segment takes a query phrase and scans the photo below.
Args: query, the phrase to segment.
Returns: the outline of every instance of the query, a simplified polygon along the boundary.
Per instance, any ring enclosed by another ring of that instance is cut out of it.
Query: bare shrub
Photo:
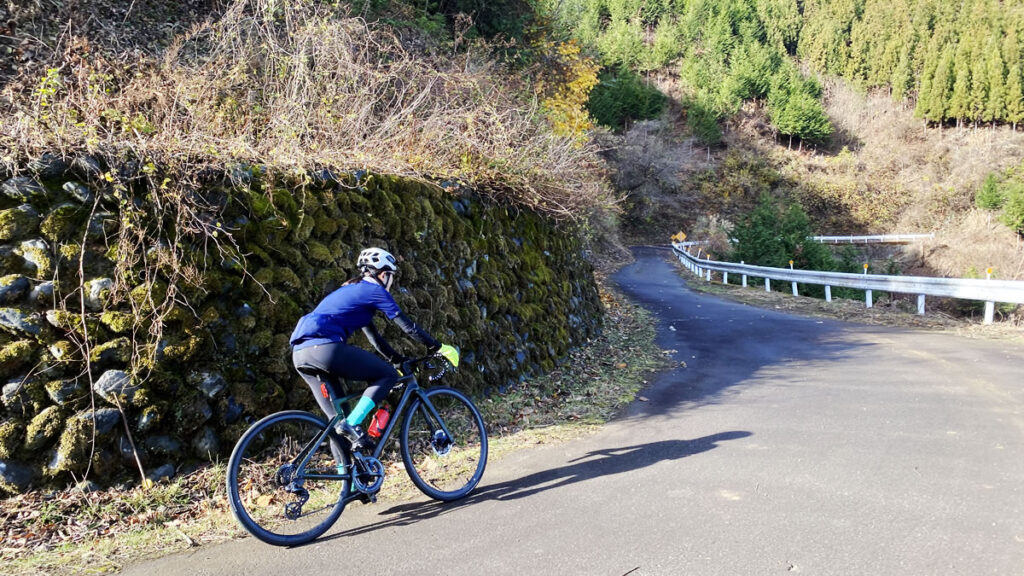
[[[494,64],[483,45],[457,53],[410,53],[393,29],[347,16],[337,8],[310,3],[237,0],[217,22],[200,25],[176,40],[158,60],[127,51],[104,57],[92,51],[86,38],[71,39],[46,76],[36,81],[33,90],[6,94],[0,136],[6,164],[47,151],[97,150],[109,156],[147,159],[166,166],[182,160],[217,165],[241,161],[288,168],[320,165],[444,179],[457,178],[498,199],[518,202],[559,217],[572,217],[615,206],[616,199],[601,179],[594,147],[552,133],[527,85]]]
[[[625,220],[630,233],[652,239],[659,233],[661,240],[678,229],[678,216],[691,212],[698,196],[686,178],[686,173],[703,164],[704,148],[694,148],[692,139],[679,138],[664,121],[639,121],[622,135],[604,133],[598,138],[613,174],[614,187],[625,195]],[[676,230],[667,232],[674,225]]]

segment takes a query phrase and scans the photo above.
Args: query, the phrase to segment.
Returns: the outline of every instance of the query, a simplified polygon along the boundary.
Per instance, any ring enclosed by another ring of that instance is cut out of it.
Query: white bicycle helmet
[[[360,253],[357,262],[357,267],[361,270],[365,271],[369,268],[380,271],[386,271],[397,272],[397,260],[391,253],[379,248],[372,247],[364,250]]]

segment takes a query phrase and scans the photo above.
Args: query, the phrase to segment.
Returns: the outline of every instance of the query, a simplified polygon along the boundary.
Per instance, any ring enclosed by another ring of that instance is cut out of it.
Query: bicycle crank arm
[[[354,454],[356,460],[352,466],[350,473],[352,486],[356,492],[367,494],[375,494],[380,488],[384,479],[384,468],[382,463],[376,458]]]

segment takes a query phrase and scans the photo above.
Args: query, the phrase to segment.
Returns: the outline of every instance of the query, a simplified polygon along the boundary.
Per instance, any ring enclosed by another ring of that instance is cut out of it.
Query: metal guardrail
[[[797,283],[821,285],[825,287],[826,300],[831,302],[831,286],[865,290],[866,307],[872,307],[872,291],[876,290],[917,295],[917,313],[923,315],[925,311],[925,297],[930,296],[985,301],[985,325],[993,322],[994,302],[1024,304],[1024,281],[879,275],[799,270],[748,265],[702,259],[689,253],[685,246],[673,243],[673,251],[685,266],[699,276],[711,282],[713,272],[723,273],[723,283],[728,283],[728,273],[741,275],[741,285],[747,287],[747,277],[765,278],[765,289],[771,292],[771,280],[791,281],[793,294],[798,295]]]
[[[819,243],[836,244],[902,244],[916,241],[920,241],[934,239],[935,235],[933,232],[928,234],[895,234],[873,235],[845,236],[812,236],[809,238]],[[699,240],[697,241],[686,241],[673,244],[685,247],[703,245],[709,242],[705,240]]]
[[[820,243],[843,244],[871,244],[876,243],[895,244],[899,244],[931,239],[935,237],[934,233],[928,234],[898,234],[876,235],[848,236],[813,236],[810,238]]]

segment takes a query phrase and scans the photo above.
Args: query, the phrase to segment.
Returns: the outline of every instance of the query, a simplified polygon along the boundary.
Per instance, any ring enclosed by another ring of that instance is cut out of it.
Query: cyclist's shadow
[[[512,500],[527,497],[542,491],[560,488],[578,482],[593,478],[629,472],[663,461],[676,460],[707,451],[716,447],[718,442],[749,437],[752,433],[744,431],[729,431],[691,440],[670,440],[626,447],[597,450],[569,461],[569,465],[560,468],[538,472],[525,477],[493,485],[485,485],[479,488],[467,498],[470,502],[481,500]]]
[[[612,448],[593,451],[569,461],[568,465],[538,472],[522,477],[495,484],[483,484],[467,497],[453,503],[424,502],[420,501],[400,504],[380,513],[384,515],[399,514],[385,522],[353,529],[336,535],[341,536],[360,534],[382,528],[412,524],[420,520],[431,518],[477,502],[492,500],[505,501],[528,497],[543,491],[561,488],[584,480],[628,472],[649,466],[663,461],[676,460],[716,448],[719,442],[749,437],[753,433],[745,431],[728,431],[691,440],[668,440],[626,447]]]

